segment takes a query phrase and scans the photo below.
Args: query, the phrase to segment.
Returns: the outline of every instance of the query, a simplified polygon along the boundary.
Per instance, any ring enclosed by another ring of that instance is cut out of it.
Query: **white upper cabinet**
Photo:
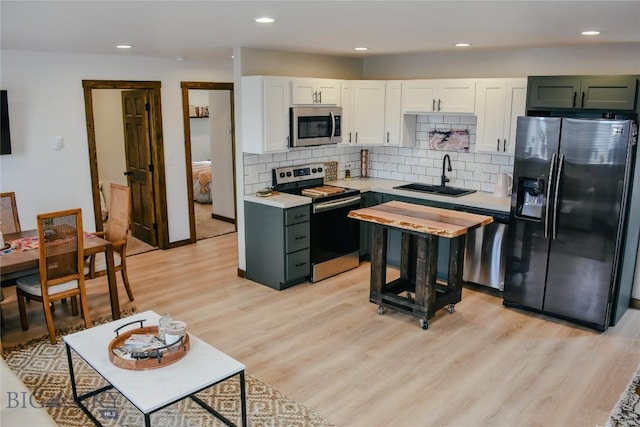
[[[385,129],[384,125],[385,111],[385,81],[352,81],[353,90],[352,107],[353,111],[352,120],[352,143],[360,145],[381,145],[385,142],[383,138]]]
[[[348,145],[355,141],[355,134],[353,131],[353,82],[349,80],[345,80],[341,82],[341,105],[342,109],[341,126],[342,143],[339,145]]]
[[[514,152],[516,133],[517,116],[525,116],[527,82],[527,78],[511,78],[509,79],[478,79],[476,87],[476,103],[475,110],[477,118],[476,141],[476,152],[482,152],[503,153],[510,154]]]
[[[246,76],[241,79],[242,125],[243,152],[261,154],[266,153],[289,151],[289,134],[290,80],[286,78],[255,76]]]
[[[401,106],[402,96],[402,84],[398,81],[350,81],[344,80],[341,85],[342,117],[342,144],[375,145],[400,145],[402,118]]]
[[[401,137],[401,126],[402,120],[401,103],[402,97],[401,99],[402,90],[400,82],[386,82],[385,89],[385,113],[384,117],[385,127],[384,144],[389,145],[400,145]]]
[[[327,79],[317,79],[293,78],[291,81],[291,105],[340,105],[340,101],[341,89],[339,80]]]
[[[402,120],[401,105],[401,81],[343,81],[341,87],[341,97],[343,117],[341,122],[343,144],[353,144],[370,146],[375,145],[400,145]]]
[[[413,80],[402,82],[402,113],[474,113],[475,103],[475,79],[433,79],[428,80]]]

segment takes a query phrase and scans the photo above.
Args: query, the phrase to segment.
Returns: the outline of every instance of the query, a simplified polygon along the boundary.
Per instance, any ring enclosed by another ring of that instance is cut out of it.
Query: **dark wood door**
[[[154,169],[151,159],[151,150],[149,124],[149,106],[147,90],[130,90],[122,92],[123,116],[125,143],[125,152],[127,169],[125,173],[128,179],[128,184],[131,189],[132,205],[132,216],[131,231],[133,236],[153,246],[157,246],[157,240],[155,222],[153,175]]]

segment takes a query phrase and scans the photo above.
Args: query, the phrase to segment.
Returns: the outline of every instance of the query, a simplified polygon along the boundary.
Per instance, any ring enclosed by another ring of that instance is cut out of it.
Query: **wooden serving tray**
[[[163,352],[160,358],[155,357],[144,359],[125,359],[114,353],[113,349],[123,346],[125,341],[133,334],[153,334],[157,336],[158,330],[158,326],[150,326],[148,327],[143,327],[130,330],[114,338],[109,345],[109,360],[116,366],[124,369],[133,370],[149,370],[156,369],[167,366],[176,362],[184,357],[187,353],[190,347],[189,335],[186,332],[182,343],[177,342]]]

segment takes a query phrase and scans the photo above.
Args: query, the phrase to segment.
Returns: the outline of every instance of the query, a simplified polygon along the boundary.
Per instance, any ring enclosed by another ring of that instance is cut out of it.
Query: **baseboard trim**
[[[630,305],[631,308],[638,309],[640,310],[640,300],[638,299],[631,298]]]
[[[212,213],[211,216],[212,219],[215,219],[229,223],[235,224],[235,219],[222,216],[215,214]]]

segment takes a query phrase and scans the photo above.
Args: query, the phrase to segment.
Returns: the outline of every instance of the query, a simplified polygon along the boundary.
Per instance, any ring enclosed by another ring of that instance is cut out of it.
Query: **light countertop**
[[[408,197],[482,209],[487,209],[506,213],[510,213],[510,197],[498,197],[491,193],[479,191],[464,196],[454,197],[397,189],[393,187],[410,183],[402,181],[374,178],[354,178],[328,182],[324,184],[360,190],[362,192],[370,191]],[[280,193],[267,197],[261,197],[254,195],[245,195],[243,200],[286,209],[312,203],[310,197]]]

